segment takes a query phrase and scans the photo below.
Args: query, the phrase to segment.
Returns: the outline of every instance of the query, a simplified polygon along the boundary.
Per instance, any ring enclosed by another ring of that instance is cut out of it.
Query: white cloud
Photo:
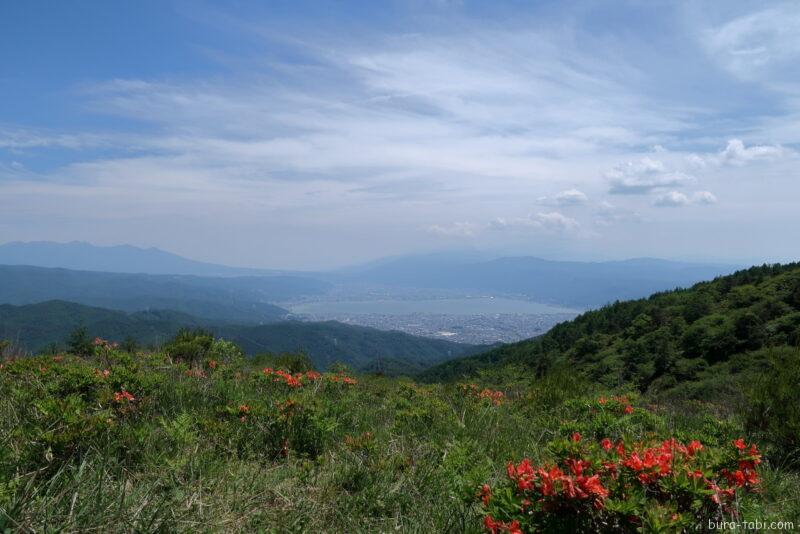
[[[708,154],[704,155],[692,154],[687,157],[687,161],[692,165],[698,168],[703,168],[709,165],[728,165],[741,166],[755,162],[776,160],[791,155],[792,151],[779,145],[754,145],[746,146],[742,140],[738,139],[729,139],[724,149],[717,153]]]
[[[688,205],[690,201],[686,194],[675,191],[670,191],[658,197],[654,203],[655,206],[662,207],[675,207]]]
[[[693,203],[698,204],[707,204],[705,205],[715,204],[717,201],[717,197],[712,193],[708,191],[697,191],[692,195],[691,199]]]
[[[705,32],[705,45],[710,54],[732,73],[742,78],[750,80],[756,79],[767,80],[766,72],[781,78],[790,77],[797,77],[796,61],[800,58],[800,12],[796,2],[789,1],[782,4],[738,17]]]
[[[432,225],[428,227],[428,231],[441,236],[452,237],[473,237],[481,227],[480,225],[474,223],[464,222],[454,222],[454,223],[442,225]]]
[[[679,171],[669,171],[661,160],[656,160],[646,157],[636,161],[629,161],[618,165],[613,169],[605,173],[605,178],[610,182],[610,194],[647,194],[660,189],[685,185],[696,181],[695,177]]]
[[[436,236],[482,238],[488,247],[502,242],[532,244],[532,236],[586,236],[589,222],[615,225],[611,248],[649,245],[647,219],[654,201],[663,205],[703,205],[717,200],[706,188],[723,192],[727,207],[740,206],[737,221],[745,221],[758,206],[786,205],[796,189],[791,159],[775,163],[800,141],[800,92],[762,87],[761,78],[786,82],[779,71],[794,72],[792,9],[782,7],[720,24],[707,35],[710,52],[727,70],[757,83],[743,84],[707,64],[708,60],[682,30],[657,41],[633,32],[600,32],[583,19],[595,8],[566,8],[557,25],[544,20],[470,20],[464,11],[437,28],[436,16],[408,32],[377,26],[368,34],[344,31],[331,36],[301,29],[274,50],[269,43],[253,57],[231,45],[230,62],[220,58],[226,76],[202,78],[116,79],[86,87],[72,107],[113,116],[80,122],[120,129],[101,133],[0,129],[0,193],[5,209],[0,228],[26,232],[32,221],[71,219],[84,240],[96,231],[136,233],[141,221],[93,225],[93,221],[148,218],[156,228],[185,220],[213,220],[238,228],[243,250],[272,250],[270,245],[283,239],[287,246],[263,261],[317,252],[300,244],[315,241],[331,248],[330,261],[352,262],[351,251],[374,255],[438,243]],[[725,168],[755,163],[775,185],[751,204],[752,184],[730,178],[751,170]],[[681,147],[721,143],[735,136],[746,136],[748,144],[733,138],[723,150],[689,155]],[[176,225],[174,244],[197,241],[188,224]],[[795,114],[783,113],[790,104],[778,95],[793,94]],[[538,198],[540,212],[521,217]],[[254,19],[262,36],[275,30]],[[246,50],[255,50],[259,43],[249,35]],[[730,100],[713,91],[730,88]],[[7,164],[18,160],[34,172]],[[747,103],[746,113],[736,114],[740,102]],[[41,163],[28,155],[44,153]]]
[[[519,229],[531,229],[552,234],[570,232],[577,230],[580,226],[577,220],[554,211],[555,212],[541,212],[524,217],[510,219],[502,218],[497,218],[489,223],[489,228],[496,230]]]
[[[654,206],[661,207],[677,207],[686,206],[691,204],[708,205],[716,203],[717,199],[715,195],[708,191],[697,191],[690,196],[682,192],[676,191],[670,191],[659,196],[654,202]]]
[[[720,153],[719,158],[721,163],[727,163],[735,165],[741,165],[759,160],[767,160],[779,158],[785,154],[784,150],[781,146],[757,145],[746,147],[742,141],[738,139],[733,139],[728,141],[726,148]]]
[[[541,197],[537,200],[540,204],[547,205],[561,206],[562,207],[583,205],[588,202],[588,196],[580,190],[573,188],[559,192],[552,197]]]

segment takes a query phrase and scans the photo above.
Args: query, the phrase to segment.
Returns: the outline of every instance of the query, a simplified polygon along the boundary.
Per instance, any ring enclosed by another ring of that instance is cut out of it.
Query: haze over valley
[[[451,253],[391,258],[335,271],[303,272],[249,269],[197,262],[157,249],[142,249],[130,246],[99,247],[86,243],[17,242],[0,245],[0,301],[12,304],[30,304],[53,299],[128,311],[171,310],[222,323],[261,324],[289,319],[313,322],[332,321],[476,345],[512,342],[542,334],[557,323],[572,318],[584,310],[618,300],[691,285],[696,282],[733,271],[734,266],[686,263],[647,259],[600,263],[556,262],[529,257],[477,259],[474,254]]]

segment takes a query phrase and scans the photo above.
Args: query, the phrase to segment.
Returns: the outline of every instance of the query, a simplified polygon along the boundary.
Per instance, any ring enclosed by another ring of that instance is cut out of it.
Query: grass
[[[481,484],[503,480],[507,462],[527,457],[543,463],[553,455],[549,443],[579,432],[586,438],[639,439],[674,436],[720,447],[745,434],[739,417],[706,402],[688,406],[650,404],[649,398],[634,400],[634,414],[618,416],[591,410],[598,396],[619,393],[599,390],[566,373],[555,373],[537,382],[520,379],[503,390],[504,400],[497,404],[455,384],[416,384],[412,380],[360,375],[355,384],[342,383],[341,375],[329,373],[294,389],[239,358],[210,368],[207,362],[193,370],[158,353],[134,355],[107,352],[95,357],[34,357],[3,363],[0,380],[0,532],[482,532],[483,511],[476,496]],[[769,460],[760,467],[761,493],[745,496],[738,506],[745,519],[793,521],[800,526],[800,497],[798,472]],[[136,400],[114,400],[114,393],[129,391]]]

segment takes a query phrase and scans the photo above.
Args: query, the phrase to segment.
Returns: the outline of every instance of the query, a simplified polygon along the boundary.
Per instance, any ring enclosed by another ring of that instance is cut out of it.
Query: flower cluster
[[[188,377],[201,378],[207,378],[207,376],[206,372],[200,369],[187,369],[184,374]]]
[[[753,489],[760,483],[755,467],[761,463],[761,456],[755,444],[746,445],[744,439],[740,438],[733,441],[733,445],[736,451],[736,469],[722,468],[721,473],[728,483],[728,488],[722,489],[715,483],[707,480],[708,488],[714,492],[711,497],[714,502],[728,506],[735,495],[736,488]]]
[[[511,534],[522,534],[523,532],[521,529],[520,524],[518,520],[513,520],[507,523],[501,521],[495,520],[490,516],[484,516],[484,527],[492,534],[508,533]]]
[[[327,377],[329,381],[336,383],[343,383],[347,385],[355,385],[358,383],[356,379],[345,375],[341,373],[337,375],[328,375]]]
[[[274,382],[282,382],[292,388],[298,388],[303,386],[303,379],[314,380],[318,379],[318,373],[311,371],[305,373],[297,373],[294,375],[288,372],[280,370],[274,370],[271,368],[264,368],[262,372],[266,376],[272,376]]]
[[[479,399],[488,399],[493,405],[498,406],[504,402],[505,398],[504,392],[497,390],[492,390],[488,388],[481,389],[474,383],[472,384],[462,384],[461,388],[467,396]]]
[[[634,409],[629,398],[623,395],[624,396],[612,396],[610,399],[603,396],[598,398],[597,402],[601,407],[608,408],[626,415],[634,414]]]
[[[110,342],[99,337],[96,337],[93,342],[95,347],[101,348],[106,350],[110,350],[118,348],[118,343],[114,342]]]
[[[627,444],[623,441],[613,442],[609,439],[588,443],[576,432],[570,439],[551,443],[551,449],[557,452],[558,460],[552,464],[534,465],[528,458],[506,465],[507,480],[497,491],[505,497],[495,500],[490,485],[483,485],[478,495],[486,511],[484,525],[490,533],[527,532],[557,527],[569,530],[592,530],[601,525],[613,525],[622,530],[642,524],[649,508],[664,510],[664,527],[675,528],[727,512],[735,513],[737,491],[753,491],[759,482],[755,467],[761,462],[757,447],[738,439],[734,443],[734,451],[710,451],[697,440],[684,444],[673,438],[647,446],[641,443]]]
[[[303,373],[297,373],[292,377],[292,373],[288,373],[279,369],[273,369],[269,367],[265,367],[263,372],[265,376],[272,376],[274,382],[282,382],[291,388],[297,388],[302,387],[303,383],[302,381],[303,377]]]
[[[134,395],[124,389],[121,390],[121,391],[114,393],[114,401],[118,403],[125,403],[132,402],[136,400]]]

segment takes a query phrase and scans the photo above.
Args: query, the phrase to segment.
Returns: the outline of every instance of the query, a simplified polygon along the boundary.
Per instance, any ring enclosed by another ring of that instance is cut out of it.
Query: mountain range
[[[328,290],[333,284],[319,279],[288,275],[219,277],[173,274],[155,274],[85,271],[24,265],[0,265],[0,303],[25,304],[57,299],[126,311],[154,309],[168,309],[185,312],[200,317],[221,321],[245,323],[263,323],[287,318],[288,311],[271,303],[301,296],[318,295]]]
[[[101,285],[108,281],[108,273],[120,273],[140,276],[136,278],[116,277],[120,283],[147,286],[171,286],[167,294],[177,294],[189,287],[200,288],[201,300],[216,301],[220,291],[249,306],[252,302],[273,303],[300,297],[320,295],[333,288],[367,284],[392,289],[446,290],[451,292],[500,294],[576,308],[594,308],[610,302],[646,296],[654,292],[683,287],[735,271],[737,266],[722,264],[693,263],[647,258],[602,262],[555,261],[532,257],[492,257],[479,253],[451,252],[388,258],[332,272],[297,272],[240,268],[194,261],[154,248],[145,249],[129,246],[98,247],[87,243],[14,242],[0,245],[0,265],[33,266],[87,272],[104,272],[98,279]],[[59,280],[39,289],[35,297],[24,297],[18,292],[16,301],[5,300],[0,292],[0,302],[25,303],[48,299],[65,299],[88,304],[132,310],[146,302],[148,307],[173,307],[169,302],[155,302],[149,297],[121,304],[125,299],[86,298],[77,300],[60,289],[65,276],[62,272]],[[261,323],[267,318],[259,311],[253,319]],[[207,312],[202,313],[184,307],[176,309],[206,316]],[[88,283],[91,277],[84,274],[75,276]]]
[[[0,245],[0,264],[11,265],[25,265],[87,271],[127,273],[193,275],[202,276],[260,276],[282,274],[282,271],[233,267],[193,260],[156,248],[142,248],[129,245],[99,246],[84,242],[76,241],[62,243],[42,241],[36,242],[21,242],[17,241]]]
[[[692,263],[649,258],[639,258],[620,261],[596,262],[555,261],[532,257],[505,257],[486,260],[463,254],[433,254],[400,258],[382,262],[357,271],[350,276],[364,282],[399,287],[430,288],[514,295],[541,302],[581,308],[597,307],[610,302],[646,296],[654,292],[683,287],[735,271],[738,267],[732,265]]]

